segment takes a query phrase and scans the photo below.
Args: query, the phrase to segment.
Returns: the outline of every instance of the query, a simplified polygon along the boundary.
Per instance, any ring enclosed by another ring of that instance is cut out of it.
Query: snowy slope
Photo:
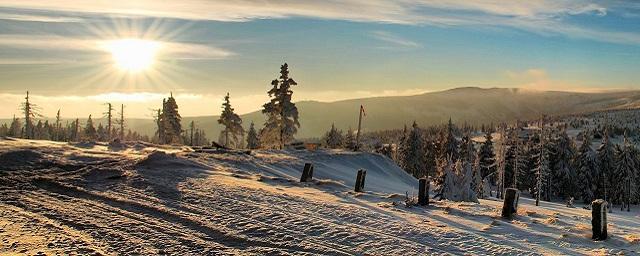
[[[530,199],[522,199],[518,217],[511,221],[498,218],[501,201],[483,200],[479,203],[433,202],[429,207],[405,208],[402,197],[391,193],[402,193],[414,186],[415,180],[405,175],[389,161],[377,155],[340,152],[295,152],[259,151],[250,156],[242,154],[200,154],[178,147],[158,147],[150,144],[132,143],[117,145],[95,144],[74,144],[19,140],[0,140],[0,254],[58,254],[227,255],[571,255],[614,254],[635,255],[640,249],[640,226],[637,206],[629,213],[614,210],[610,217],[610,239],[602,242],[590,241],[590,211],[579,208],[566,208],[563,204],[543,202],[541,207],[534,207]],[[366,193],[353,193],[352,184],[357,168],[368,168]],[[303,163],[314,161],[316,181],[311,183],[298,182]]]

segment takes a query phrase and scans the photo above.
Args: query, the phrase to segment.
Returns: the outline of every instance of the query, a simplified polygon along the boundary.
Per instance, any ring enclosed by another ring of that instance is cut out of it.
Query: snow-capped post
[[[593,233],[592,238],[594,240],[598,240],[598,241],[607,239],[607,202],[602,199],[598,199],[593,201],[591,205],[592,211],[592,229]]]
[[[362,169],[360,169],[357,174],[355,186],[355,192],[363,192],[364,188],[366,174],[366,170]]]
[[[513,214],[517,212],[517,209],[519,197],[519,192],[517,189],[513,188],[508,188],[505,192],[504,202],[502,210],[502,217],[504,218],[511,219],[513,215]]]
[[[305,164],[302,175],[300,181],[301,182],[311,182],[313,178],[313,168],[314,170],[313,164],[309,163],[305,163]]]
[[[428,193],[429,189],[429,183],[427,178],[420,178],[419,181],[419,190],[418,201],[419,205],[424,206],[429,205],[429,197]]]

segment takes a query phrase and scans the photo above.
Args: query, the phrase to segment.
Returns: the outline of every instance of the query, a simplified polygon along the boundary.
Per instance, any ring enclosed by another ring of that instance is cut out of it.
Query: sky
[[[173,92],[183,116],[218,115],[224,94],[230,93],[232,104],[239,113],[255,112],[268,98],[266,92],[284,62],[289,63],[291,75],[299,84],[294,89],[294,101],[310,100],[327,101],[367,97],[409,95],[466,86],[499,87],[590,92],[606,90],[640,89],[640,1],[541,0],[519,1],[484,0],[451,1],[443,0],[374,0],[278,1],[258,0],[220,1],[188,0],[176,1],[130,0],[91,1],[87,0],[0,0],[0,119],[19,114],[19,105],[28,89],[43,116],[53,116],[59,108],[63,117],[101,116],[106,102],[125,104],[128,117],[151,118],[153,108],[159,108],[163,99]]]

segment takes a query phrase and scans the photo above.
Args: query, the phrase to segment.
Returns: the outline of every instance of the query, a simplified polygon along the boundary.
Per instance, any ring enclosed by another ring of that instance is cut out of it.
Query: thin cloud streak
[[[0,0],[0,7],[78,13],[85,13],[176,18],[194,20],[208,20],[242,22],[258,19],[278,19],[296,17],[305,17],[363,22],[371,22],[416,25],[453,26],[489,26],[510,27],[544,35],[563,35],[568,37],[623,44],[639,44],[640,39],[637,33],[633,31],[622,32],[618,31],[598,30],[588,27],[569,24],[563,20],[568,16],[581,15],[604,16],[619,9],[620,3],[570,0],[556,1],[547,0],[529,1],[474,0],[466,1],[433,0],[415,1],[402,0],[390,1],[374,0],[326,1],[246,1],[238,2],[185,0],[180,2],[143,0],[135,1],[116,0],[105,2],[99,2],[79,0],[46,1],[42,0],[24,1]]]

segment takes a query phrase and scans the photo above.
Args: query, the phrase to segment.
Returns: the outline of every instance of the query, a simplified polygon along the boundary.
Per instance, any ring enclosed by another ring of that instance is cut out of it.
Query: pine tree
[[[222,106],[223,110],[217,123],[224,125],[224,130],[221,130],[220,143],[226,147],[231,148],[237,148],[241,147],[242,142],[240,137],[244,136],[244,130],[242,126],[242,121],[240,117],[235,113],[233,108],[231,107],[229,94],[228,92],[224,99]]]
[[[180,136],[182,133],[181,121],[181,117],[178,111],[178,106],[174,98],[171,93],[169,98],[165,100],[163,98],[163,106],[162,111],[159,115],[158,121],[160,125],[159,126],[160,143],[169,144],[179,142]]]
[[[482,178],[484,178],[494,173],[496,169],[494,149],[492,139],[493,139],[489,130],[485,135],[485,140],[480,148],[479,157],[481,174]]]
[[[635,183],[637,171],[636,167],[637,165],[637,156],[633,154],[636,151],[633,146],[629,141],[627,137],[627,133],[625,130],[624,135],[624,141],[622,146],[621,146],[617,155],[617,165],[615,171],[612,175],[611,191],[612,201],[614,200],[622,205],[622,211],[626,206],[628,211],[630,211],[630,205],[632,198],[632,196],[636,194],[637,187]]]
[[[21,129],[22,125],[20,119],[15,117],[15,114],[10,125],[9,130],[7,135],[13,137],[19,137],[21,132]]]
[[[34,126],[33,122],[37,115],[38,115],[35,110],[36,109],[36,105],[30,102],[29,99],[29,93],[28,90],[25,98],[25,102],[23,103],[21,108],[23,112],[25,118],[24,131],[23,137],[29,139],[35,138],[34,137]]]
[[[588,133],[584,133],[583,136],[582,143],[579,148],[579,152],[576,160],[577,174],[577,185],[580,196],[585,204],[591,203],[595,198],[595,192],[597,185],[597,160],[595,152],[591,147],[591,138]]]
[[[456,185],[456,176],[454,172],[454,166],[450,159],[445,160],[441,158],[438,161],[438,171],[436,179],[434,181],[435,189],[435,194],[434,198],[438,198],[440,201],[445,199],[450,200],[454,199],[454,192]]]
[[[401,152],[402,156],[402,160],[401,167],[407,172],[417,178],[422,177],[426,175],[425,157],[426,155],[424,151],[424,141],[421,129],[420,129],[414,120],[411,131],[410,131],[406,140],[406,145]]]
[[[462,158],[457,161],[456,166],[456,176],[458,177],[458,181],[456,185],[457,189],[459,193],[458,199],[461,201],[472,202],[478,202],[477,195],[476,197],[476,192],[473,188],[474,178],[473,173],[473,169],[471,163],[467,161],[463,161]]]
[[[507,164],[508,163],[507,158],[507,137],[505,128],[502,124],[499,131],[500,135],[500,140],[497,146],[496,161],[497,186],[498,185],[496,196],[498,198],[502,198],[505,187],[505,183]]]
[[[441,147],[441,157],[451,157],[452,161],[456,161],[458,158],[459,153],[458,150],[458,142],[455,137],[454,132],[454,126],[453,126],[451,118],[450,118],[447,126],[446,133],[443,135],[445,136],[441,142],[442,146]]]
[[[356,142],[354,134],[354,132],[351,127],[350,127],[345,135],[344,141],[345,145],[345,148],[349,150],[355,150],[356,148]]]
[[[575,146],[572,139],[567,135],[566,130],[563,130],[555,140],[555,160],[553,168],[554,172],[552,177],[553,183],[553,191],[556,195],[566,199],[567,198],[572,197],[575,189],[575,184],[576,176],[572,161],[574,159],[575,151]]]
[[[254,124],[255,123],[251,122],[248,132],[247,137],[247,148],[252,149],[258,149],[260,146],[258,135],[255,129]]]
[[[89,115],[87,122],[85,126],[84,132],[85,138],[91,141],[95,141],[97,137],[97,132],[92,119],[91,115]]]
[[[336,129],[334,124],[332,124],[331,129],[325,134],[324,139],[325,142],[328,148],[334,149],[342,147],[343,143],[343,138],[342,131]]]
[[[536,206],[539,206],[539,202],[544,192],[548,196],[549,192],[546,185],[550,181],[548,180],[551,173],[550,165],[548,157],[549,155],[547,145],[548,138],[543,129],[540,139],[539,147],[540,149],[539,153],[537,166],[535,170],[536,174],[536,187],[535,191],[536,197]]]
[[[479,150],[478,150],[474,159],[473,170],[473,176],[471,188],[475,191],[477,199],[478,198],[485,198],[484,191],[482,174],[481,173],[480,152]]]
[[[264,127],[261,131],[261,145],[268,147],[276,147],[283,149],[286,143],[292,141],[300,125],[298,118],[298,109],[292,101],[292,92],[291,87],[298,84],[289,76],[288,64],[284,63],[281,67],[280,72],[280,77],[271,82],[272,88],[267,92],[271,98],[270,102],[263,105],[262,113],[268,116]]]
[[[610,128],[606,127],[603,135],[602,142],[597,150],[598,168],[599,166],[598,172],[596,178],[599,180],[596,192],[596,198],[602,198],[606,201],[609,200],[610,181],[611,177],[611,173],[615,168],[615,154],[613,146],[609,139],[609,129]]]

